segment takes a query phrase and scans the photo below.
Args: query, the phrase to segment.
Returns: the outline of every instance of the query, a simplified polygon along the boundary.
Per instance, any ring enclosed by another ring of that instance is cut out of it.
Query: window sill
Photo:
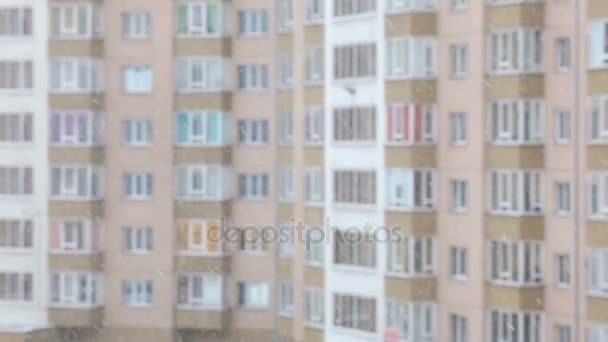
[[[346,203],[333,203],[333,209],[344,210],[366,211],[375,211],[376,209],[376,204],[366,204]]]
[[[384,144],[386,148],[387,147],[409,147],[413,148],[420,147],[436,147],[436,143],[434,141],[430,142],[408,142],[404,140],[402,141],[396,140],[398,141],[388,141]]]
[[[175,93],[179,95],[181,94],[185,95],[192,94],[199,94],[204,93],[217,94],[226,92],[229,91],[223,88],[213,88],[209,89],[201,88],[189,88],[187,89],[177,89],[176,88]]]
[[[364,140],[360,141],[353,140],[349,141],[343,141],[345,140],[340,141],[332,140],[332,147],[337,148],[375,148],[377,143],[377,141]]]
[[[468,276],[458,275],[451,275],[450,278],[451,280],[463,283],[464,282],[468,281]]]
[[[48,307],[55,308],[67,309],[82,310],[91,310],[101,308],[105,307],[104,306],[103,304],[69,304],[55,303],[51,303]]]
[[[514,70],[494,71],[490,71],[487,73],[489,77],[513,76],[532,76],[537,75],[544,76],[544,70],[540,69],[536,70],[525,70],[527,71],[519,70]]]
[[[314,19],[305,19],[304,21],[304,25],[305,27],[320,26],[324,24],[324,19],[322,18],[316,18]]]
[[[144,310],[148,310],[152,308],[153,308],[153,304],[135,304],[123,303],[124,307],[129,308],[127,309]]]
[[[104,39],[104,37],[100,35],[88,35],[84,36],[51,36],[49,37],[49,41],[83,41],[98,40],[100,41]]]
[[[431,72],[433,73],[426,73],[428,74],[423,76],[419,75],[387,75],[385,76],[385,80],[386,82],[397,81],[406,81],[427,80],[436,80],[437,77],[435,72]]]
[[[591,289],[587,291],[587,296],[592,297],[604,298],[608,298],[608,292],[603,292],[600,290],[595,290]]]
[[[323,209],[324,207],[325,206],[323,202],[309,202],[305,201],[304,203],[304,207],[311,208]]]
[[[320,87],[324,86],[324,80],[322,79],[318,80],[316,80],[304,81],[304,87],[310,88],[311,87]]]
[[[408,212],[413,214],[418,213],[431,213],[435,212],[435,207],[427,208],[406,207],[388,206],[388,204],[384,211],[395,212]]]
[[[335,333],[340,334],[348,335],[369,341],[377,341],[376,337],[376,333],[372,332],[367,332],[362,330],[351,328],[342,327],[333,325],[332,329]]]
[[[35,248],[35,246],[30,247],[32,248],[16,248],[4,247],[0,248],[0,254],[20,255],[21,256],[28,255],[32,255],[41,252]]]
[[[492,216],[502,216],[519,218],[534,217],[543,217],[544,215],[543,211],[530,213],[522,212],[511,212],[499,211],[491,210],[487,213]]]
[[[435,279],[436,277],[437,276],[433,273],[427,274],[408,274],[397,272],[392,271],[388,271],[384,273],[386,277],[387,277],[410,280],[423,279]]]
[[[324,264],[321,262],[316,262],[304,261],[304,265],[307,267],[319,268],[320,269],[324,268]]]
[[[105,147],[105,144],[101,143],[96,144],[90,143],[51,143],[48,145],[52,148],[66,149],[69,148],[76,148],[80,149],[95,148]]]
[[[332,84],[333,86],[338,87],[344,88],[347,86],[357,86],[375,83],[377,78],[376,76],[369,76],[371,77],[351,78],[347,78],[335,79],[334,77]]]
[[[351,265],[340,264],[332,263],[332,270],[334,271],[346,273],[361,274],[359,275],[373,276],[378,274],[378,270],[377,267],[367,267]]]
[[[324,145],[324,141],[322,140],[320,141],[314,141],[304,142],[303,146],[306,148],[309,147],[307,148],[323,147]]]
[[[455,208],[452,208],[450,211],[451,214],[458,215],[465,215],[469,214],[469,210],[466,208],[459,209]]]
[[[0,150],[1,148],[22,149],[28,149],[38,147],[37,143],[31,142],[22,142],[18,141],[14,142],[8,141],[2,141],[4,142],[0,142]]]
[[[196,251],[179,251],[175,253],[177,256],[192,257],[216,258],[223,258],[228,256],[228,254],[223,252],[216,252]]]
[[[253,94],[268,93],[270,89],[266,88],[238,88],[237,91],[237,93],[246,94]]]
[[[105,198],[101,197],[87,197],[57,196],[50,196],[49,199],[51,201],[57,201],[78,202],[94,202],[101,201]]]
[[[501,147],[544,147],[544,142],[540,141],[536,142],[530,142],[508,141],[490,141],[490,145],[492,146]]]
[[[58,96],[65,95],[88,95],[92,96],[97,95],[103,95],[103,91],[97,90],[51,90],[53,89],[49,90],[49,95],[53,96],[54,95],[60,95]]]
[[[355,22],[369,20],[374,19],[377,15],[377,10],[376,10],[368,12],[355,14],[340,16],[332,16],[332,23],[335,24],[346,24],[351,22]]]
[[[230,36],[227,34],[218,32],[218,33],[181,33],[176,34],[175,38],[179,40],[183,40],[204,39],[218,39],[227,38]]]
[[[542,288],[545,286],[544,283],[524,283],[507,281],[499,280],[493,280],[491,279],[487,282],[492,285],[506,287],[515,288],[519,288],[523,289],[528,288]]]
[[[177,196],[176,199],[179,202],[225,202],[229,200],[229,198],[227,197],[219,197],[213,198],[205,197],[191,196],[187,196],[181,197],[183,196]]]
[[[314,329],[320,330],[324,330],[324,325],[321,321],[321,323],[310,322],[304,321],[303,325],[305,326],[303,327]]]
[[[202,148],[206,149],[219,148],[226,148],[232,146],[228,143],[210,143],[202,142],[200,143],[176,143],[175,146],[177,148],[184,148],[189,149]]]
[[[177,310],[188,311],[198,311],[196,312],[206,311],[223,312],[228,311],[227,309],[220,305],[204,305],[184,304],[177,304],[176,307]]]
[[[437,12],[437,10],[436,6],[432,6],[432,7],[421,8],[417,8],[413,9],[412,8],[406,9],[399,9],[393,10],[387,9],[386,12],[386,16],[391,17],[389,16],[402,15],[411,15],[428,13],[432,13]]]
[[[268,306],[251,306],[239,305],[238,308],[239,310],[255,312],[259,312],[266,311],[268,310]]]
[[[53,249],[49,251],[51,255],[72,256],[88,256],[92,257],[99,256],[103,254],[101,251],[91,251],[89,250],[85,251],[63,250],[57,249]]]

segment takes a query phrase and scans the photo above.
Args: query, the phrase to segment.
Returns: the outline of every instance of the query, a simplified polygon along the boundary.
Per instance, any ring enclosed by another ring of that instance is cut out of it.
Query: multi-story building
[[[608,342],[608,164],[608,3],[604,0],[246,0],[157,0],[153,1],[65,0],[7,0],[0,4],[0,341],[269,341],[276,337],[286,341],[487,342]],[[269,226],[282,234],[280,243],[259,239]]]

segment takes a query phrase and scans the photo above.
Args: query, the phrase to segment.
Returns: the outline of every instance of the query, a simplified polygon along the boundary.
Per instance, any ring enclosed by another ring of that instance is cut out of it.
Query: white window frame
[[[219,200],[227,199],[230,194],[230,169],[224,166],[218,165],[203,165],[195,164],[187,165],[185,164],[176,166],[175,180],[176,194],[177,200],[190,201],[196,201]],[[196,184],[198,180],[201,184]]]
[[[601,95],[599,96],[593,96],[589,98],[590,117],[589,120],[590,124],[589,131],[589,144],[608,144],[608,95]]]
[[[411,13],[428,12],[433,12],[437,9],[437,5],[436,0],[380,0],[382,1],[386,1],[386,13],[391,14]]]
[[[305,194],[305,205],[310,206],[320,206],[324,204],[324,170],[320,167],[310,167],[305,169],[305,182],[304,186]]]
[[[279,285],[279,292],[280,298],[279,305],[279,315],[282,317],[293,317],[294,309],[294,289],[292,281],[286,281],[282,280]]]
[[[333,69],[333,79],[335,82],[349,84],[353,82],[367,82],[377,77],[377,67],[378,51],[377,42],[361,42],[361,43],[342,45],[335,45],[332,50],[334,63],[332,67]]]
[[[452,280],[453,279],[461,281],[468,279],[469,266],[468,255],[468,249],[464,247],[456,246],[452,246],[450,249],[451,267],[450,272]]]
[[[268,34],[269,30],[269,16],[266,10],[258,9],[250,9],[239,11],[237,14],[239,37],[259,37]]]
[[[242,119],[238,121],[238,126],[239,144],[248,145],[263,145],[268,144],[269,140],[269,129],[270,131],[269,122],[267,119]],[[253,138],[255,133],[255,139]]]
[[[566,254],[555,254],[555,284],[557,288],[566,288],[570,287],[571,282],[570,259],[570,255]]]
[[[208,273],[178,272],[176,278],[176,301],[178,309],[197,310],[222,310],[224,307],[224,286],[226,285],[222,274],[216,273]],[[186,281],[186,293],[183,295],[180,281]],[[181,297],[185,294],[185,298]]]
[[[60,40],[88,39],[95,38],[101,38],[103,30],[103,16],[101,6],[89,3],[55,3],[49,5],[49,32],[51,39]],[[83,9],[86,13],[86,32],[78,32],[79,21],[78,14],[79,9]],[[55,11],[58,11],[58,28],[59,32],[55,33],[52,26],[52,19]],[[69,14],[73,14],[71,20],[73,27],[68,26],[66,18]]]
[[[543,172],[539,170],[529,169],[491,169],[489,172],[489,183],[488,192],[489,204],[488,208],[490,213],[496,215],[519,216],[536,216],[541,215],[544,211],[543,191],[544,186],[543,179]],[[526,196],[529,196],[528,201],[530,207],[525,209]],[[529,189],[525,189],[526,181],[529,185]]]
[[[51,292],[49,305],[52,307],[67,308],[90,308],[103,306],[103,276],[101,273],[81,272],[70,272],[63,271],[59,272],[52,272],[50,276],[51,280]],[[79,298],[83,293],[85,297],[84,301]]]
[[[154,86],[153,66],[148,65],[129,65],[123,67],[123,91],[127,94],[143,94],[152,93]]]
[[[378,186],[376,178],[376,172],[373,170],[362,170],[338,169],[333,171],[334,184],[332,198],[334,203],[340,205],[353,206],[375,206],[377,202],[377,196]]]
[[[13,5],[5,6],[3,5],[0,9],[0,22],[4,22],[5,26],[0,28],[0,39],[5,39],[27,37],[32,36],[34,23],[33,16],[33,8],[28,6],[17,6]]]
[[[237,66],[238,84],[238,91],[263,91],[267,90],[269,86],[268,69],[268,65],[264,64],[243,64]]]
[[[455,78],[466,78],[469,72],[469,45],[465,43],[461,43],[457,44],[450,45],[451,71],[451,76]]]
[[[32,92],[34,85],[34,81],[36,77],[35,73],[34,62],[30,60],[23,59],[15,60],[0,59],[0,95],[5,94],[9,95],[14,94],[28,94]]]
[[[555,113],[555,143],[561,145],[567,144],[570,142],[571,130],[571,116],[569,111],[565,110],[557,110]]]
[[[239,174],[239,198],[243,200],[261,200],[269,196],[269,186],[270,188],[269,178],[268,174],[264,173],[257,173],[255,174]]]
[[[126,227],[122,229],[123,239],[123,249],[126,253],[138,255],[150,254],[154,249],[154,230],[150,227]]]
[[[146,200],[152,198],[154,194],[154,177],[152,173],[148,172],[137,172],[133,173],[129,172],[123,175],[123,193],[126,199],[133,200]]]
[[[570,214],[571,209],[570,192],[571,192],[570,183],[566,181],[559,181],[555,183],[555,189],[556,195],[555,197],[556,201],[555,205],[557,210],[555,211],[558,216],[566,216]]]
[[[178,12],[180,7],[185,7],[187,15],[187,22],[185,25],[185,32],[180,31],[180,26],[179,17],[176,18],[176,34],[178,38],[207,37],[218,37],[223,36],[230,30],[226,27],[229,20],[226,11],[226,6],[220,1],[189,1],[185,0],[177,3],[176,8],[176,14],[179,15]],[[220,18],[217,32],[211,32],[207,14],[210,6],[217,6]],[[196,18],[196,14],[200,14],[200,18]]]
[[[487,55],[488,71],[489,75],[508,75],[519,74],[542,73],[544,68],[543,43],[543,39],[544,31],[540,28],[527,27],[525,28],[512,28],[500,29],[492,31],[488,34],[488,41],[487,45],[489,50]]]
[[[200,56],[182,56],[176,59],[176,90],[181,93],[206,92],[217,92],[226,89],[228,82],[228,65],[226,60],[222,57]]]
[[[35,192],[34,177],[34,168],[30,166],[12,165],[0,165],[0,198],[32,197]]]
[[[35,126],[33,113],[29,112],[0,112],[0,145],[30,144],[35,141]]]
[[[493,240],[488,243],[488,254],[491,260],[488,264],[489,272],[489,282],[493,284],[515,287],[539,287],[544,285],[544,246],[542,241],[532,240],[503,240]],[[526,260],[531,261],[526,264]],[[527,250],[529,254],[525,254]],[[529,279],[525,278],[529,275]],[[496,270],[493,269],[496,265]]]
[[[59,94],[68,94],[72,93],[76,94],[95,93],[99,93],[103,92],[103,63],[101,59],[97,58],[54,58],[49,61],[50,76],[49,79],[49,92]],[[78,83],[83,80],[85,81],[83,87]],[[85,73],[83,77],[82,72]]]
[[[123,280],[123,291],[122,296],[124,305],[130,307],[137,307],[145,308],[153,306],[154,301],[154,285],[152,280]]]
[[[280,174],[279,185],[280,187],[279,200],[285,202],[289,202],[294,200],[294,168],[291,166],[281,166],[280,169]]]
[[[34,237],[35,232],[34,223],[31,219],[21,218],[10,218],[0,217],[0,250],[23,250],[32,249],[34,246]]]
[[[321,24],[324,20],[324,12],[325,0],[306,0],[306,10],[305,25]]]
[[[569,71],[571,66],[572,60],[571,45],[571,41],[569,37],[559,37],[555,39],[555,67],[557,72],[565,72]]]
[[[90,253],[92,250],[92,234],[93,228],[92,221],[90,220],[78,218],[64,218],[58,221],[59,231],[59,250],[63,253],[77,254],[84,253]],[[83,244],[80,248],[78,245],[78,241],[81,240]]]
[[[450,336],[451,336],[450,342],[468,342],[468,321],[466,317],[462,315],[456,314],[450,314],[450,324],[451,332]]]
[[[437,325],[438,327],[437,304],[425,301],[406,301],[394,298],[386,298],[386,320],[387,330],[393,331],[401,337],[400,341],[410,341],[414,342],[423,341],[436,341],[438,336]]]
[[[143,147],[152,145],[153,139],[153,125],[151,120],[147,119],[128,119],[123,121],[123,142],[125,145],[132,146]]]
[[[305,80],[304,78],[305,85],[313,85],[322,84],[324,80],[324,48],[321,46],[310,46],[306,48],[305,63],[305,74],[304,72]]]
[[[257,282],[241,282],[238,284],[239,296],[239,305],[241,309],[252,310],[259,310],[266,309],[269,304],[269,289],[267,283]],[[258,296],[255,301],[251,300],[254,296]],[[245,298],[245,302],[241,301]],[[243,289],[245,292],[243,295]]]
[[[321,145],[324,141],[324,128],[325,130],[324,121],[324,106],[312,106],[306,108],[305,121],[305,145]]]
[[[506,309],[491,309],[487,316],[488,332],[488,341],[495,342],[513,342],[518,341],[543,342],[544,338],[544,314],[540,311],[517,311]],[[528,328],[529,336],[524,336],[524,321],[527,320],[530,328]],[[492,339],[491,336],[497,336],[499,339]],[[496,328],[496,333],[492,330]],[[537,335],[539,338],[535,339]],[[513,327],[519,327],[516,329]]]
[[[464,213],[468,211],[469,195],[469,184],[467,180],[463,179],[454,179],[450,181],[452,193],[452,211],[458,213]]]
[[[588,282],[588,294],[592,296],[604,297],[608,297],[608,249],[602,248],[594,248],[589,251]]]
[[[434,276],[436,271],[436,264],[437,244],[433,236],[417,236],[411,235],[401,232],[393,232],[393,237],[387,246],[387,259],[386,271],[388,275],[404,278],[429,278]]]
[[[0,272],[0,286],[3,290],[0,295],[0,303],[29,303],[33,302],[36,290],[34,287],[34,273],[29,272],[5,270]]]
[[[305,265],[310,266],[323,267],[324,263],[325,255],[325,248],[324,233],[321,232],[322,227],[315,226],[313,227],[307,227],[305,231],[306,237],[305,254],[304,261]]]
[[[306,287],[304,290],[304,326],[308,327],[317,328],[323,328],[324,324],[325,309],[324,304],[324,288]]]
[[[454,112],[450,114],[451,122],[451,145],[456,146],[465,146],[468,142],[468,117],[466,112]]]
[[[488,113],[488,131],[489,143],[496,145],[539,145],[543,144],[544,138],[544,103],[542,99],[504,99],[494,101],[489,104]],[[526,138],[526,131],[529,136]]]
[[[124,39],[145,39],[150,38],[152,29],[152,20],[151,13],[147,11],[130,11],[121,13],[122,19],[122,31]]]

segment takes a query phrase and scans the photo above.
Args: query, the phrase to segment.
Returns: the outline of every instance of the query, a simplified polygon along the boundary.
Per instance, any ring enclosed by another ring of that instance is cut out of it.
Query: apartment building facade
[[[608,341],[608,239],[605,232],[606,154],[608,4],[601,0],[490,1],[450,0],[308,0],[50,1],[14,0],[0,5],[0,327],[0,340],[69,341],[227,341],[280,339],[287,341],[489,341],[493,342]],[[271,225],[287,236],[306,237],[307,242],[266,243],[255,236]]]

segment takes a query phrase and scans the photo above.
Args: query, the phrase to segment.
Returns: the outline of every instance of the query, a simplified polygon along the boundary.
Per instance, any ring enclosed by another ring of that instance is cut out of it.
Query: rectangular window
[[[605,68],[608,64],[608,21],[604,19],[590,21],[589,40],[589,50],[587,54],[589,59],[588,65],[591,69],[598,68]]]
[[[5,249],[30,249],[33,247],[34,233],[34,225],[32,220],[26,219],[16,219],[0,218],[0,250]]]
[[[123,37],[126,39],[145,39],[150,37],[151,33],[151,13],[142,11],[140,12],[126,12],[122,14],[122,21]]]
[[[246,309],[264,309],[268,307],[269,303],[269,291],[267,283],[245,282],[241,282],[238,284],[239,294],[239,306]]]
[[[251,254],[258,255],[263,253],[267,251],[268,246],[265,242],[262,235],[261,231],[257,230],[245,229],[240,232],[240,250],[247,254]]]
[[[388,114],[387,121],[387,142],[392,145],[427,144],[431,144],[435,142],[435,135],[436,107],[433,105],[427,105],[408,103],[392,103],[387,105]]]
[[[33,113],[12,113],[0,112],[0,144],[5,143],[31,143],[34,139],[34,128]]]
[[[356,44],[337,46],[333,47],[334,59],[334,78],[337,80],[346,80],[370,78],[374,78],[376,75],[376,43],[364,43],[362,44]]]
[[[97,59],[89,59],[81,58],[79,59],[71,58],[50,59],[50,91],[54,93],[86,93],[99,92],[103,90],[103,64],[101,60]]]
[[[463,78],[467,76],[469,67],[469,59],[468,44],[456,44],[450,46],[451,68],[451,76],[458,78]]]
[[[268,15],[266,10],[247,10],[245,11],[239,11],[238,14],[239,34],[244,37],[251,36],[258,36],[266,34],[268,31]]]
[[[463,112],[455,112],[451,114],[451,141],[452,145],[458,146],[466,144],[468,139],[467,130],[468,132],[467,125],[467,114]]]
[[[209,221],[190,219],[192,220],[181,220],[177,222],[178,236],[178,252],[184,254],[221,254],[222,250],[219,227],[217,223]]]
[[[228,32],[227,26],[228,18],[227,20],[226,6],[219,2],[185,1],[187,2],[178,3],[176,7],[176,28],[177,36],[181,38],[212,36],[220,36]]]
[[[457,179],[451,181],[452,193],[452,210],[455,212],[466,212],[468,208],[468,182],[465,180]]]
[[[564,72],[569,71],[571,62],[570,51],[570,39],[566,37],[561,37],[556,39],[556,60],[555,64],[558,72]]]
[[[97,199],[102,197],[103,173],[101,168],[93,166],[67,165],[52,165],[50,175],[50,195],[52,199],[73,200],[80,200]]]
[[[101,113],[84,111],[86,112],[56,112],[51,114],[50,121],[50,141],[52,146],[94,146],[102,144],[103,130],[103,121]]]
[[[543,30],[539,28],[520,28],[516,29],[506,29],[490,32],[488,45],[490,49],[489,58],[489,70],[492,75],[532,73],[542,72],[543,68],[543,41],[542,43]]]
[[[31,302],[33,299],[33,273],[1,271],[0,274],[0,302]]]
[[[34,77],[33,61],[29,60],[0,60],[0,92],[21,92],[33,89]]]
[[[589,326],[589,341],[592,342],[607,342],[608,340],[608,325],[606,324],[597,324],[597,323]]]
[[[594,96],[590,98],[590,142],[592,144],[603,144],[608,142],[608,96]]]
[[[177,198],[180,200],[222,200],[228,198],[229,182],[229,168],[218,165],[181,165],[176,168],[176,182]]]
[[[224,299],[223,289],[225,284],[221,274],[207,273],[178,273],[177,278],[177,300],[178,308],[191,309],[198,309],[221,310],[224,306]]]
[[[78,218],[63,218],[61,219],[56,219],[51,221],[51,234],[54,238],[51,242],[53,252],[57,253],[80,254],[88,253],[93,251],[93,243],[97,236],[94,236],[93,222],[91,220]],[[55,244],[55,239],[58,240]]]
[[[437,322],[437,318],[436,313],[437,309],[435,304],[431,302],[417,301],[413,301],[409,302],[396,299],[386,299],[386,322],[387,328],[393,331],[400,336],[400,341],[436,341],[438,334],[436,330]]]
[[[462,280],[466,280],[468,276],[468,266],[467,249],[463,247],[450,247],[451,267],[451,275],[453,279]]]
[[[565,288],[569,287],[570,283],[570,259],[569,255],[563,254],[558,254],[555,259],[556,265],[555,263],[556,271],[556,283],[557,287],[561,288]]]
[[[322,288],[305,288],[304,299],[304,323],[306,326],[319,327],[323,327],[324,321],[324,292]]]
[[[188,112],[178,112],[176,116],[176,144],[179,146],[195,146],[226,145],[230,143],[230,116],[228,113],[213,111],[206,112],[204,111],[190,111]]]
[[[151,120],[147,119],[131,119],[123,121],[123,143],[130,146],[148,146],[152,144],[153,138],[153,125]]]
[[[222,57],[179,57],[176,62],[176,75],[177,79],[176,87],[179,92],[193,92],[216,91],[225,89],[227,82],[227,63]]]
[[[544,106],[543,101],[539,99],[531,100],[518,100],[499,100],[491,102],[489,114],[490,116],[490,139],[492,143],[497,145],[528,144],[542,144],[543,140],[543,116]]]
[[[589,253],[589,270],[588,274],[589,278],[588,282],[589,286],[589,295],[608,296],[608,249],[603,249],[593,248]]]
[[[19,37],[30,36],[32,35],[33,17],[33,11],[31,7],[0,7],[0,38],[11,37]]]
[[[279,86],[282,88],[289,88],[293,86],[294,78],[294,58],[293,53],[289,52],[290,53],[282,53],[279,57]]]
[[[135,307],[147,307],[152,306],[153,302],[153,282],[150,280],[124,280],[123,283],[123,303],[128,306]]]
[[[333,135],[334,141],[349,142],[357,141],[362,142],[372,142],[376,140],[376,108],[372,106],[361,106],[359,107],[348,107],[334,108],[333,112],[334,126],[334,133]]]
[[[373,333],[376,332],[376,300],[372,298],[341,294],[334,294],[334,313],[333,322],[335,327],[357,330]]]
[[[373,205],[376,203],[376,176],[375,171],[337,170],[334,173],[334,203]]]
[[[418,211],[426,211],[434,209],[435,199],[436,178],[434,170],[422,169],[415,170],[409,169],[387,169],[387,176],[388,179],[387,184],[387,206],[391,209],[395,210]]]
[[[556,182],[555,186],[555,190],[557,194],[556,199],[556,206],[557,208],[556,213],[559,215],[568,215],[570,211],[570,184],[567,182]]]
[[[288,32],[292,30],[293,26],[293,0],[279,0],[278,5],[279,9],[278,16],[278,26],[280,32]]]
[[[452,10],[456,11],[460,11],[464,10],[468,8],[468,0],[451,0],[451,6]]]
[[[279,314],[283,317],[293,317],[294,305],[294,291],[292,282],[288,281],[281,281],[279,285],[280,285],[279,289],[280,293],[279,304]]]
[[[416,1],[408,0],[387,0],[387,13],[393,13],[416,12],[422,12],[434,10],[436,7],[436,0],[414,0]]]
[[[467,318],[464,316],[453,314],[449,317],[451,317],[451,342],[468,342],[468,335]]]
[[[490,335],[491,337],[490,342],[516,342],[520,341],[533,342],[542,342],[544,321],[543,312],[527,311],[516,311],[505,309],[494,309],[490,311],[489,324]]]
[[[334,17],[343,17],[359,15],[377,11],[376,10],[376,0],[333,0],[334,4],[333,8],[334,10]]]
[[[311,266],[323,266],[325,252],[324,251],[324,237],[325,237],[322,231],[319,228],[321,227],[310,227],[306,229],[306,237],[305,260],[305,264]]]
[[[334,264],[339,265],[353,266],[357,267],[372,268],[376,268],[376,246],[372,234],[361,231],[348,231],[336,230],[334,234]]]
[[[392,274],[403,275],[409,277],[424,277],[433,276],[435,269],[435,242],[433,238],[429,236],[415,236],[403,234],[404,233],[394,232],[394,238],[391,239],[387,247],[387,272]]]
[[[557,324],[555,328],[556,340],[556,342],[570,342],[571,340],[570,335],[571,337],[570,328],[570,327],[566,325]],[[591,337],[591,341],[603,342],[607,340],[595,340]]]
[[[304,183],[305,191],[305,200],[306,204],[323,204],[324,194],[323,169],[319,168],[307,168],[305,171],[305,185]]]
[[[239,174],[238,178],[239,194],[239,198],[243,199],[254,200],[263,199],[269,195],[269,183],[267,174]]]
[[[139,200],[144,199],[148,199],[152,197],[154,188],[154,176],[150,173],[126,173],[123,177],[123,193],[127,199],[135,199]]]
[[[608,174],[604,173],[594,172],[589,175],[589,212],[589,217],[593,219],[604,219],[608,217]]]
[[[267,65],[263,64],[252,64],[248,65],[238,65],[238,85],[239,89],[245,91],[264,90],[268,88],[268,69]]]
[[[491,201],[490,206],[490,212],[494,214],[503,215],[520,215],[525,214],[540,215],[543,211],[542,188],[543,190],[542,172],[535,170],[490,170],[490,180],[489,197]]]
[[[436,64],[437,48],[436,39],[411,36],[403,36],[386,39],[386,63],[387,67],[386,72],[386,76],[390,79],[419,78],[425,79],[426,78],[434,77],[436,73]]]
[[[34,171],[32,167],[10,166],[0,166],[0,196],[26,196],[33,195],[34,191]]]
[[[292,166],[284,166],[280,168],[279,181],[280,191],[279,196],[279,200],[284,201],[292,201],[294,198],[294,170]]]
[[[555,118],[555,140],[557,144],[568,144],[570,139],[570,112],[562,110],[557,110]]]
[[[50,18],[50,35],[52,39],[88,39],[101,37],[102,31],[102,9],[100,5],[88,3],[75,2],[73,3],[64,3],[50,4],[49,8]]]
[[[324,79],[324,51],[323,47],[310,47],[306,49],[305,62],[305,80],[306,84],[315,84],[322,83]]]
[[[51,275],[51,306],[56,307],[95,307],[103,305],[103,275],[99,273],[81,272],[53,272]]]
[[[305,120],[305,144],[319,144],[323,143],[324,139],[324,108],[321,106],[316,106],[314,107],[309,107],[306,109]]]
[[[141,227],[139,228],[129,227],[127,228],[123,228],[123,247],[126,252],[133,254],[147,254],[153,251],[154,241],[154,233],[152,228],[148,227]]]
[[[247,120],[238,120],[238,127],[239,143],[244,144],[264,144],[268,143],[269,137],[269,125],[268,120],[264,119],[255,120],[251,119]]]
[[[293,112],[281,112],[280,115],[279,139],[281,144],[288,145],[293,144]]]
[[[128,66],[123,69],[123,88],[126,93],[149,93],[152,91],[153,81],[152,68],[149,66]]]
[[[306,23],[311,24],[322,23],[324,16],[324,8],[325,0],[306,0]]]
[[[530,286],[541,285],[543,281],[543,247],[541,242],[537,241],[529,241],[495,240],[490,242],[490,263],[491,275],[490,280],[494,283],[509,286]]]

